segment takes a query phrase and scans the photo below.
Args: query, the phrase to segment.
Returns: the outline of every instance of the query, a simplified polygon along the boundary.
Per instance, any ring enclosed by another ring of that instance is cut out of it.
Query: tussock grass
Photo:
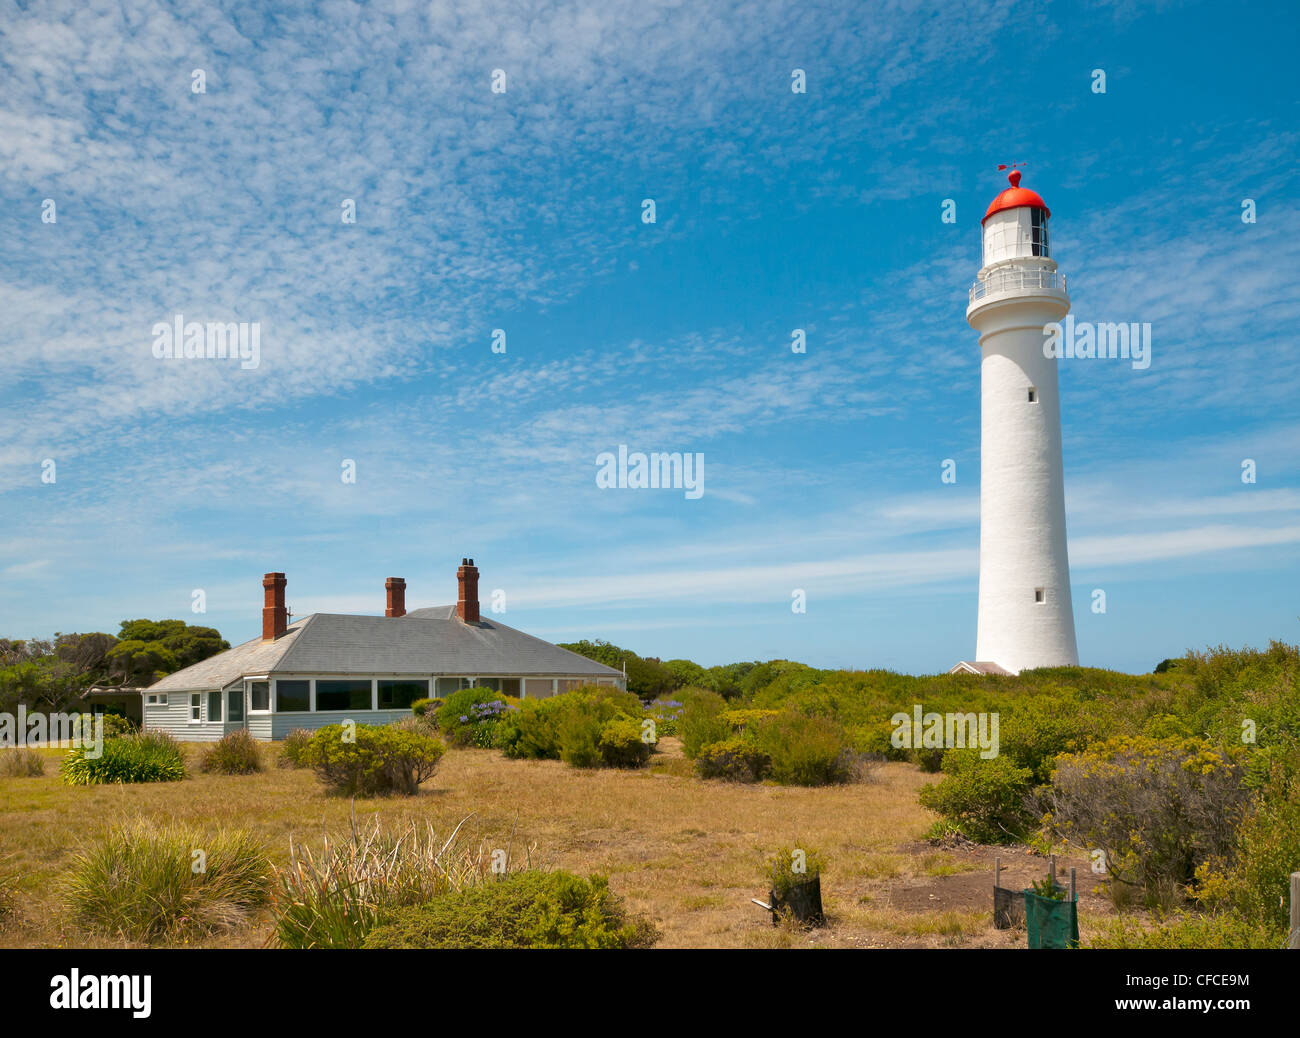
[[[7,778],[38,777],[44,774],[45,766],[45,757],[31,748],[19,747],[0,750],[0,777]]]
[[[326,836],[319,854],[308,845],[291,841],[289,866],[278,870],[274,906],[277,919],[275,936],[281,946],[293,948],[360,948],[369,932],[386,921],[397,908],[424,904],[441,895],[469,889],[491,874],[491,859],[482,843],[475,851],[458,838],[466,818],[443,841],[428,822],[422,827],[413,822],[400,830],[384,829],[378,818],[363,832],[353,817],[349,831],[342,839]]]
[[[231,929],[247,921],[252,913],[266,903],[272,868],[261,841],[245,830],[204,831],[187,825],[157,825],[138,820],[111,830],[73,855],[66,884],[66,904],[73,921],[91,933],[145,943],[180,940]]]
[[[262,752],[257,742],[247,729],[238,729],[225,735],[203,754],[200,767],[203,772],[230,775],[252,774],[264,770]]]

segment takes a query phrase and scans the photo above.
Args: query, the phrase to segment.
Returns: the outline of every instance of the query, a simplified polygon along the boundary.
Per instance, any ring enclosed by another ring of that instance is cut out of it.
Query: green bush
[[[436,712],[437,726],[453,746],[489,748],[497,744],[497,730],[501,722],[509,718],[510,706],[504,696],[486,687],[474,687],[460,690],[446,697]]]
[[[184,753],[176,740],[166,733],[157,730],[104,740],[101,756],[88,757],[88,747],[74,747],[65,757],[61,766],[62,779],[69,785],[87,785],[105,783],[131,783],[180,780],[185,777]]]
[[[1027,803],[1032,775],[1030,769],[1017,767],[1003,756],[983,760],[976,751],[953,750],[945,755],[943,763],[944,778],[937,784],[922,787],[918,800],[923,806],[940,814],[950,826],[955,825],[968,839],[987,844],[1015,842],[1023,838],[1031,828],[1034,820]]]
[[[769,864],[771,890],[778,900],[785,900],[794,888],[821,876],[824,866],[824,860],[820,852],[807,848],[792,847],[785,848],[778,852]]]
[[[44,774],[45,758],[35,750],[23,746],[0,750],[0,777],[14,778],[23,777],[39,777]]]
[[[428,715],[436,718],[436,712],[443,704],[443,700],[438,698],[423,698],[413,701],[411,708],[414,716],[421,717]]]
[[[557,729],[560,758],[569,765],[580,768],[594,768],[603,763],[604,759],[600,746],[603,724],[598,715],[579,707],[567,709],[560,715]]]
[[[752,740],[737,736],[704,747],[697,756],[695,762],[698,772],[703,779],[718,778],[730,781],[749,783],[762,781],[770,773],[772,763],[769,755],[755,746]]]
[[[1212,909],[1232,911],[1253,925],[1268,931],[1285,934],[1288,924],[1289,875],[1300,866],[1300,779],[1278,769],[1272,782],[1256,795],[1247,814],[1235,834],[1233,850],[1203,863],[1197,869],[1194,897]]]
[[[809,717],[787,711],[759,721],[754,730],[755,744],[771,759],[770,777],[779,784],[817,786],[845,783],[853,780],[856,773],[857,756],[843,727],[835,721],[822,717]]]
[[[508,757],[531,759],[561,759],[573,766],[586,768],[601,766],[636,767],[645,763],[653,749],[641,739],[642,707],[636,697],[616,689],[591,686],[539,700],[524,700],[518,709],[501,718],[496,729],[497,744]]]
[[[421,782],[432,776],[444,752],[443,744],[432,737],[392,726],[377,726],[357,724],[353,727],[335,724],[321,728],[313,736],[303,751],[302,758],[334,793],[351,796],[415,795]]]
[[[204,833],[186,826],[157,826],[141,821],[109,831],[102,839],[75,854],[68,869],[67,902],[74,921],[91,932],[144,943],[205,935],[238,926],[267,901],[272,869],[264,848],[249,832],[241,830]]]
[[[1276,949],[1281,947],[1286,929],[1272,929],[1234,914],[1221,913],[1203,916],[1191,915],[1176,915],[1145,930],[1128,917],[1111,924],[1087,943],[1090,948],[1183,949]]]
[[[619,717],[606,722],[601,731],[598,744],[603,763],[610,767],[633,768],[644,766],[649,760],[652,750],[651,745],[643,740],[641,725],[631,718]]]
[[[281,745],[281,752],[277,761],[279,767],[296,769],[305,768],[310,766],[305,757],[306,749],[314,734],[310,729],[296,728],[287,733]]]
[[[1239,749],[1219,750],[1203,739],[1155,739],[1144,736],[1121,736],[1104,741],[1083,752],[1059,756],[1045,800],[1050,810],[1046,823],[1052,832],[1065,839],[1104,851],[1110,880],[1142,893],[1151,906],[1178,901],[1200,864],[1229,852],[1249,794],[1242,784],[1244,769]]]
[[[240,728],[228,733],[203,753],[200,765],[202,772],[235,775],[253,774],[263,770],[262,754],[259,745],[248,730]]]
[[[549,872],[527,871],[438,897],[425,905],[398,910],[389,922],[370,931],[364,943],[367,948],[443,949],[480,948],[576,948],[609,949],[651,946],[659,937],[654,926],[645,920],[631,920],[603,877],[582,878],[563,871]]]
[[[733,734],[732,726],[721,716],[728,708],[727,700],[716,693],[696,689],[683,691],[679,697],[683,705],[678,721],[678,729],[685,755],[693,760],[705,746],[726,740]]]

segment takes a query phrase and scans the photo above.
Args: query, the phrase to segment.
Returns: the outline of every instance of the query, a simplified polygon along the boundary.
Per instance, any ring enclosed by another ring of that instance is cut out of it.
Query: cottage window
[[[276,708],[278,712],[305,712],[310,710],[310,682],[306,680],[276,680]]]
[[[219,691],[213,691],[208,693],[208,718],[209,722],[220,722],[222,719],[222,693]]]
[[[428,697],[429,685],[428,680],[396,680],[380,679],[378,683],[378,704],[381,709],[409,709],[415,700]]]
[[[371,709],[371,679],[344,679],[316,680],[316,711],[367,710]]]
[[[190,693],[190,723],[199,723],[201,720],[202,704],[202,698],[201,693]]]
[[[164,706],[168,705],[168,699],[167,694],[146,694],[146,705],[155,706]]]

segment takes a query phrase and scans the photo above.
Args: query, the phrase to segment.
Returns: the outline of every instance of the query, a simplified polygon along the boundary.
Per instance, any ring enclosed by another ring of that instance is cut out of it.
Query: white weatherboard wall
[[[976,660],[995,663],[1014,673],[1033,667],[1077,665],[1078,659],[1072,608],[1066,535],[1057,361],[1044,356],[1044,325],[1061,320],[1069,309],[1069,297],[1057,283],[1055,262],[1045,257],[1031,255],[1021,226],[1029,209],[1019,208],[993,214],[984,225],[986,265],[978,273],[987,293],[972,300],[967,313],[969,323],[981,334],[981,411],[980,572]]]

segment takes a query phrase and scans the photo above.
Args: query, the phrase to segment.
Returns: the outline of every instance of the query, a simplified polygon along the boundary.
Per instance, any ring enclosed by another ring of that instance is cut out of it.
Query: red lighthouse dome
[[[997,195],[990,205],[981,223],[997,212],[1015,208],[1026,207],[1041,209],[1050,217],[1050,211],[1039,194],[1029,189],[1019,187],[1022,172],[1013,169],[1008,176],[1011,186]]]

